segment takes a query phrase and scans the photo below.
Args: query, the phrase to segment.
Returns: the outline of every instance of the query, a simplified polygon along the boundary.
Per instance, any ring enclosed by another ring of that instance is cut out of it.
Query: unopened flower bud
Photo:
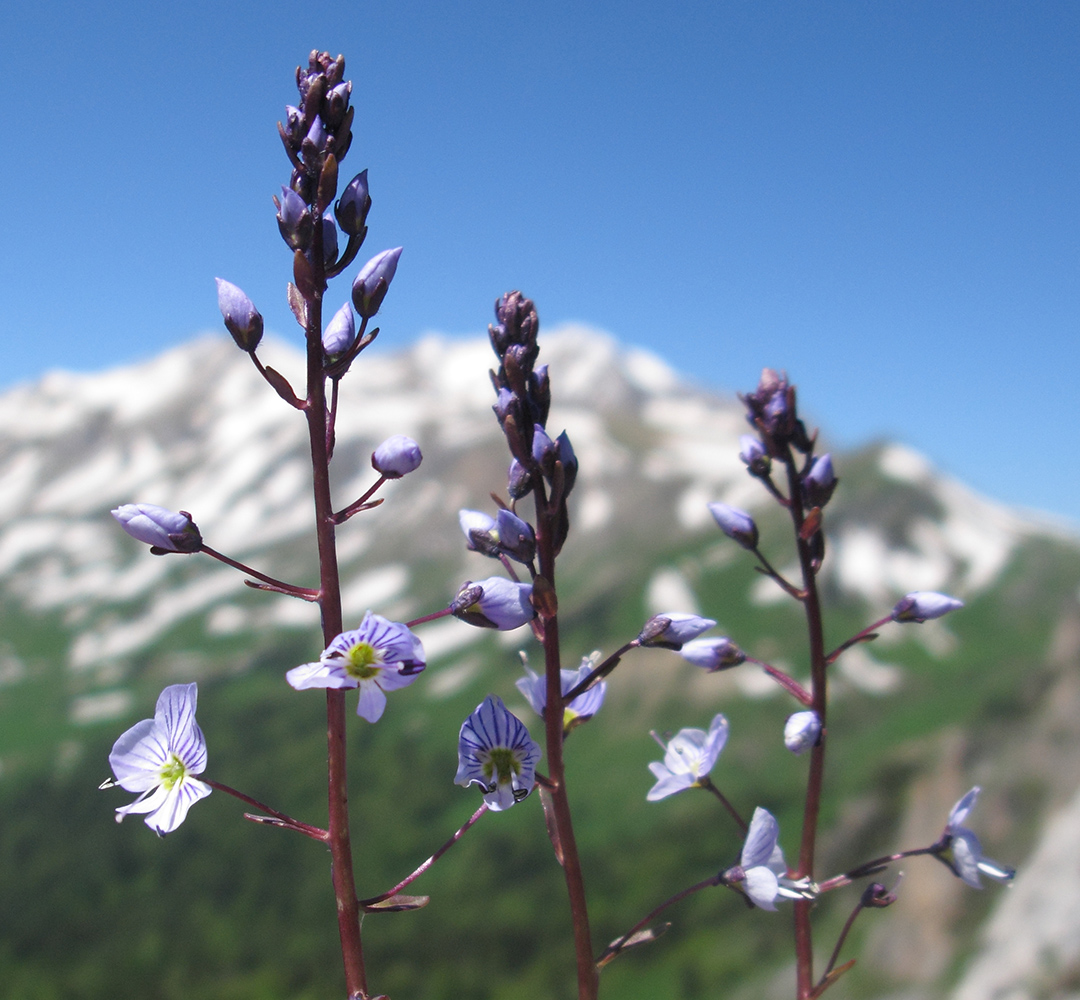
[[[551,439],[542,425],[535,424],[532,441],[532,456],[546,477],[550,477],[558,454],[557,446]]]
[[[238,286],[217,277],[218,304],[226,327],[239,347],[249,353],[255,350],[263,336],[263,318],[247,295]]]
[[[499,509],[495,523],[495,527],[501,551],[511,558],[526,565],[530,564],[535,556],[536,544],[535,534],[532,526],[507,509]]]
[[[334,315],[324,331],[322,338],[323,349],[326,355],[331,358],[339,356],[349,349],[355,338],[355,326],[352,308],[349,303],[345,303]]]
[[[376,471],[388,479],[397,479],[415,470],[421,464],[422,458],[421,451],[416,441],[404,435],[394,435],[383,442],[376,448],[371,458],[372,465]]]
[[[784,741],[786,748],[796,755],[800,755],[817,744],[821,733],[821,723],[817,714],[812,711],[803,711],[791,715],[786,722],[784,730]]]
[[[320,116],[316,115],[311,125],[305,138],[305,143],[309,143],[316,151],[322,152],[326,147],[329,135]]]
[[[666,613],[654,616],[647,621],[638,637],[639,643],[643,646],[648,646],[679,650],[682,646],[716,625],[716,621],[696,615],[683,613]]]
[[[754,550],[758,542],[758,529],[752,517],[745,511],[727,504],[717,502],[708,504],[710,512],[723,532],[743,547],[749,550]]]
[[[366,169],[351,180],[335,206],[335,218],[342,231],[350,236],[357,236],[364,230],[366,218],[372,203],[369,193]]]
[[[564,496],[568,495],[571,491],[575,482],[578,469],[578,461],[570,441],[564,430],[556,440],[558,460],[562,463],[564,471],[564,486],[563,490]]]
[[[897,603],[892,612],[893,620],[900,623],[909,622],[920,622],[941,617],[949,612],[964,607],[963,602],[950,596],[934,592],[913,592],[908,594]]]
[[[745,662],[746,654],[727,637],[717,637],[713,638],[699,638],[685,643],[680,650],[680,655],[689,662],[709,672],[714,672],[731,668]]]
[[[202,539],[198,529],[186,512],[176,512],[151,504],[123,504],[110,512],[125,532],[137,540],[151,546],[156,555],[171,552],[191,553],[199,551],[202,546]]]
[[[499,552],[499,543],[495,520],[485,513],[478,511],[464,509],[459,511],[459,524],[467,539],[468,548],[473,551],[477,551],[485,555],[498,558]]]
[[[530,602],[532,585],[516,583],[501,577],[493,577],[476,583],[468,582],[462,587],[451,606],[451,612],[460,619],[476,626],[508,631],[526,624],[535,617],[535,610]]]
[[[324,263],[329,264],[333,263],[336,259],[338,254],[338,242],[337,227],[334,222],[333,218],[328,215],[324,215],[322,220],[323,234],[323,253]]]
[[[812,507],[822,507],[830,500],[838,481],[834,472],[830,454],[824,454],[815,459],[802,482],[803,488],[808,504]]]
[[[403,248],[399,247],[381,252],[366,263],[353,281],[352,290],[353,302],[360,316],[368,320],[378,312],[396,272],[396,268]]]
[[[278,209],[277,216],[280,234],[292,250],[306,250],[310,244],[314,225],[310,211],[303,199],[292,187],[282,186],[282,194],[280,199],[275,199]]]
[[[519,500],[528,494],[532,488],[531,474],[515,457],[511,462],[508,472],[508,483],[507,487],[508,493],[512,500]]]
[[[750,474],[759,477],[767,475],[771,468],[771,460],[760,440],[750,435],[740,435],[740,458],[746,465]]]

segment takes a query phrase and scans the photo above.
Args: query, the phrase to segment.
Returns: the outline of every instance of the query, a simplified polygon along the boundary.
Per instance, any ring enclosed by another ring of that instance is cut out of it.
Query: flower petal
[[[168,747],[165,733],[156,720],[148,719],[141,721],[129,729],[117,739],[109,756],[109,763],[119,784],[129,792],[145,792],[160,782],[158,772],[168,759]]]
[[[155,720],[165,729],[167,745],[191,772],[198,774],[205,770],[207,759],[206,739],[195,720],[197,701],[197,683],[170,685],[161,692],[156,705]]]
[[[203,782],[193,778],[186,778],[177,782],[166,794],[164,800],[157,810],[146,816],[145,823],[162,836],[173,831],[183,822],[190,808],[196,801],[209,795],[212,789]]]
[[[767,865],[771,858],[776,847],[779,833],[778,824],[774,817],[765,809],[757,807],[752,817],[741,856],[741,864],[744,869]]]
[[[377,722],[381,717],[386,707],[386,696],[374,679],[359,682],[360,693],[357,710],[357,714],[371,723]]]
[[[747,895],[759,908],[776,912],[775,901],[779,886],[777,876],[765,866],[756,866],[746,870],[744,887]]]
[[[357,687],[359,682],[347,674],[342,666],[333,662],[319,662],[303,664],[286,672],[286,680],[296,691],[315,688],[348,689]]]

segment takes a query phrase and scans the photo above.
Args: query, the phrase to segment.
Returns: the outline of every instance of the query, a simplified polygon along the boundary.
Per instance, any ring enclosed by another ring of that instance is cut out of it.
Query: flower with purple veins
[[[403,248],[399,247],[380,252],[365,264],[355,278],[352,285],[352,298],[358,314],[365,319],[370,319],[378,312],[396,272],[396,268]]]
[[[980,873],[1003,883],[1011,882],[1015,875],[1015,870],[983,856],[979,839],[972,831],[961,825],[975,804],[981,788],[976,785],[956,803],[951,811],[942,840],[943,845],[932,853],[947,865],[963,882],[976,889],[983,888],[980,878]]]
[[[564,706],[563,727],[564,733],[595,715],[601,707],[606,695],[606,681],[600,680]],[[547,688],[546,676],[538,676],[526,663],[524,667],[526,676],[516,681],[516,686],[537,714],[543,717],[546,706]],[[578,670],[564,669],[560,671],[561,693],[565,695],[588,677],[598,662],[600,654],[596,652],[589,657],[584,657]]]
[[[531,603],[532,588],[530,584],[517,583],[501,577],[492,577],[481,581],[465,583],[451,604],[451,612],[460,619],[478,627],[495,628],[505,632],[529,623],[537,615]]]
[[[686,643],[695,639],[703,633],[716,625],[716,621],[691,614],[673,612],[655,615],[647,621],[638,637],[639,645],[678,650]]]
[[[171,552],[191,553],[199,551],[202,546],[201,534],[187,512],[175,512],[152,504],[136,503],[122,505],[110,512],[127,534],[139,541],[151,546],[156,555]]]
[[[745,511],[724,503],[716,502],[708,504],[708,508],[721,530],[740,545],[749,550],[753,550],[757,547],[758,539],[758,529],[751,515]]]
[[[913,622],[920,623],[941,617],[964,606],[963,602],[950,596],[934,592],[911,592],[904,597],[894,606],[891,616],[893,620],[899,623]]]
[[[498,696],[489,695],[463,723],[459,736],[459,765],[454,782],[463,786],[478,785],[484,793],[484,800],[492,811],[503,811],[528,796],[535,784],[535,768],[542,754],[540,746],[531,738],[525,725],[507,709]]]
[[[218,295],[218,304],[226,327],[236,343],[241,349],[250,353],[256,349],[263,335],[264,325],[263,318],[254,305],[251,299],[236,285],[223,279],[215,278]]]
[[[174,830],[184,821],[192,804],[210,794],[211,787],[193,776],[204,772],[207,762],[206,740],[195,719],[197,684],[191,683],[167,686],[157,700],[154,718],[141,721],[129,729],[115,743],[108,758],[116,780],[101,787],[119,785],[129,792],[141,793],[135,801],[116,810],[116,819],[119,823],[127,814],[145,814],[145,823],[161,837]]]
[[[381,717],[386,705],[386,693],[410,685],[426,665],[422,642],[403,624],[392,622],[368,610],[359,628],[339,634],[322,653],[318,662],[303,664],[286,672],[286,680],[296,691],[314,688],[339,689],[359,688],[358,715],[373,723]]]
[[[718,713],[712,721],[708,732],[694,728],[683,728],[665,744],[655,733],[651,734],[665,751],[664,762],[650,762],[649,767],[657,781],[647,794],[647,801],[656,801],[691,788],[703,785],[725,744],[728,736],[728,724],[724,715]]]
[[[323,350],[328,357],[335,357],[344,353],[351,347],[356,335],[352,306],[346,302],[334,315],[324,331],[322,338]]]
[[[746,661],[746,654],[728,638],[723,637],[698,638],[685,643],[679,651],[680,655],[690,663],[709,672],[715,672],[737,666]]]
[[[406,435],[394,435],[382,442],[375,450],[371,458],[373,468],[387,479],[397,479],[415,470],[422,463],[422,453],[416,441]]]

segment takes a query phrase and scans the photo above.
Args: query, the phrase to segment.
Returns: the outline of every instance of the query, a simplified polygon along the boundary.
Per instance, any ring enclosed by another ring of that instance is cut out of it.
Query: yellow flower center
[[[366,680],[376,677],[382,668],[382,653],[369,643],[362,641],[351,647],[345,657],[345,670],[352,677],[358,680]]]
[[[170,790],[187,775],[188,771],[187,767],[174,753],[170,751],[168,760],[162,766],[159,771],[161,783],[166,789]]]
[[[520,763],[511,749],[503,747],[496,747],[488,751],[486,760],[482,762],[483,774],[490,784],[505,784],[511,781],[514,776],[520,773]]]

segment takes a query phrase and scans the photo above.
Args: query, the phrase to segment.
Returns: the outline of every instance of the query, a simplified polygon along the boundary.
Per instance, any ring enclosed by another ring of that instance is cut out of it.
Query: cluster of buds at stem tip
[[[566,500],[575,483],[579,463],[565,431],[555,437],[546,428],[550,406],[551,390],[547,365],[537,367],[539,318],[533,302],[515,290],[502,296],[495,305],[497,323],[489,326],[490,342],[501,364],[491,375],[497,398],[493,408],[505,436],[513,459],[508,476],[508,491],[512,499],[519,499],[546,483],[557,506],[553,545],[555,554],[560,551],[569,528]]]
[[[773,457],[781,457],[788,445],[805,454],[810,452],[813,444],[801,420],[797,416],[795,387],[788,382],[786,375],[766,368],[763,372],[757,389],[752,393],[740,397],[747,411],[747,420],[759,433],[766,452]]]
[[[174,512],[153,504],[137,503],[122,505],[110,512],[127,534],[139,541],[151,546],[151,551],[155,556],[173,552],[189,554],[200,551],[203,544],[201,534],[187,511]]]

